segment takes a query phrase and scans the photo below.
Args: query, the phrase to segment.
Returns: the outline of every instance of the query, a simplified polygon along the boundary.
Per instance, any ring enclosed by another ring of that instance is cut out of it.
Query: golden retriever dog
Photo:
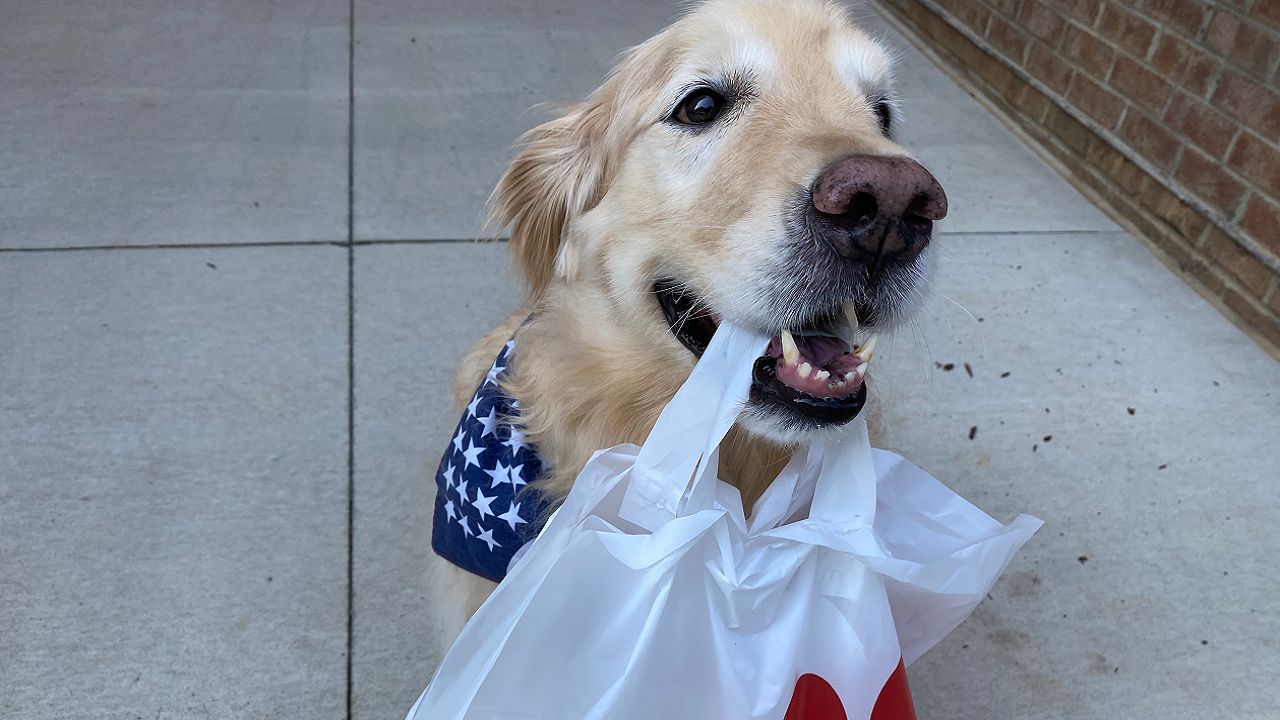
[[[866,403],[866,373],[876,331],[894,328],[926,292],[932,224],[946,214],[946,195],[932,175],[892,139],[897,113],[889,54],[840,7],[824,0],[706,0],[654,37],[625,53],[597,91],[528,133],[492,195],[495,223],[510,227],[510,249],[529,289],[526,304],[468,351],[455,377],[457,406],[465,406],[508,340],[515,336],[517,349],[504,390],[518,402],[524,434],[537,448],[544,466],[536,487],[548,498],[563,497],[593,451],[624,443],[641,443],[723,319],[776,335],[754,366],[750,400],[722,451],[722,475],[736,484],[748,509],[785,463],[796,442],[815,432],[838,432]],[[433,568],[441,640],[447,644],[495,585],[444,562]]]

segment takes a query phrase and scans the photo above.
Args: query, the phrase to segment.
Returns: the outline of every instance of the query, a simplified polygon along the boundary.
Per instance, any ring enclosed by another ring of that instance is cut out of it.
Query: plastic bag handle
[[[673,517],[685,507],[700,509],[707,492],[714,492],[715,451],[736,420],[749,394],[752,364],[768,342],[767,336],[723,321],[691,374],[662,412],[636,457],[620,511],[623,517],[642,526],[652,527]],[[698,498],[691,504],[682,501],[687,491]],[[710,470],[711,481],[704,480]],[[702,482],[691,485],[696,478]]]
[[[867,424],[864,418],[858,416],[839,432],[815,442],[809,451],[820,453],[821,466],[816,481],[809,519],[844,528],[869,527],[874,523],[877,492],[877,481]]]

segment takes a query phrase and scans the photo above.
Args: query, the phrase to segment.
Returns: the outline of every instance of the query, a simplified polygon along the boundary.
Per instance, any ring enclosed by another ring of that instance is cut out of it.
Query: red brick
[[[1088,31],[1073,25],[1068,27],[1063,46],[1063,53],[1085,70],[1100,78],[1104,78],[1110,69],[1115,55],[1114,49]]]
[[[1156,113],[1161,112],[1168,101],[1172,89],[1170,83],[1162,77],[1139,63],[1125,56],[1118,56],[1111,77],[1110,85],[1128,98]]]
[[[1178,180],[1194,193],[1229,216],[1233,215],[1245,190],[1244,185],[1229,175],[1222,164],[1188,146],[1184,150],[1175,175]]]
[[[1241,227],[1245,233],[1274,253],[1280,255],[1280,206],[1255,193],[1247,203],[1245,212],[1241,222]]]
[[[1065,93],[1070,81],[1072,70],[1065,60],[1039,42],[1035,42],[1028,57],[1027,68],[1030,73],[1055,92],[1061,94]]]
[[[1024,31],[1012,23],[995,14],[992,19],[987,32],[987,37],[995,47],[1017,63],[1021,65],[1030,38]]]
[[[1196,37],[1203,22],[1209,6],[1201,0],[1143,0],[1143,8],[1147,13],[1169,26],[1177,29],[1184,35],[1190,38]]]
[[[1280,198],[1280,152],[1250,132],[1244,131],[1237,141],[1228,160],[1228,165],[1239,174],[1254,183],[1257,188],[1274,198]]]
[[[1074,19],[1090,27],[1098,17],[1101,6],[1101,0],[1044,0],[1050,5],[1056,8],[1065,15]]]
[[[1213,96],[1213,104],[1239,118],[1266,137],[1280,137],[1280,93],[1228,68],[1224,70]]]
[[[1257,77],[1264,77],[1271,68],[1273,59],[1280,53],[1280,42],[1269,33],[1228,11],[1218,11],[1209,24],[1205,39],[1206,46],[1220,54]],[[1278,0],[1263,0],[1264,4]]]
[[[981,35],[985,32],[986,26],[991,14],[990,10],[978,0],[938,0],[939,4],[954,15],[960,22]]]
[[[1023,27],[1051,47],[1057,48],[1061,43],[1065,28],[1065,22],[1060,14],[1039,0],[1028,0],[1024,3],[1020,16],[1020,21]]]
[[[1145,18],[1124,8],[1120,5],[1113,2],[1106,5],[1099,21],[1097,30],[1100,34],[1116,43],[1120,48],[1140,57],[1145,57],[1155,35],[1156,26]]]
[[[1163,117],[1164,121],[1168,127],[1182,134],[1216,158],[1221,158],[1225,153],[1237,131],[1238,124],[1227,116],[1186,94],[1179,92],[1173,99]]]
[[[1077,73],[1068,92],[1068,99],[1084,112],[1106,128],[1114,128],[1124,106],[1124,102],[1119,96],[1083,75]]]
[[[1168,77],[1180,86],[1202,97],[1208,90],[1221,65],[1219,60],[1174,35],[1163,33],[1157,43],[1151,64],[1154,68]]]
[[[1142,156],[1163,170],[1170,170],[1180,144],[1176,137],[1142,112],[1132,108],[1126,115],[1118,132],[1121,138]]]
[[[1266,292],[1275,273],[1250,253],[1242,248],[1235,240],[1215,227],[1209,230],[1203,249],[1206,255],[1213,260],[1254,297],[1261,299]]]
[[[1251,16],[1275,30],[1280,30],[1280,3],[1274,2],[1274,0],[1255,0],[1254,4],[1251,10]]]

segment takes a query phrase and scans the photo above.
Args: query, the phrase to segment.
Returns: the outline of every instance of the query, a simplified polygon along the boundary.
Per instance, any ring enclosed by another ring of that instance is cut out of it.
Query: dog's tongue
[[[795,359],[790,361],[786,358],[783,336],[775,336],[770,342],[766,352],[768,356],[776,359],[776,375],[779,381],[791,388],[813,396],[825,398],[842,398],[854,394],[864,383],[867,364],[864,355],[870,356],[859,347],[850,348],[843,339],[827,335],[791,336],[797,351]]]
[[[811,335],[809,336],[800,336],[795,338],[801,356],[807,358],[809,362],[815,366],[824,366],[849,352],[848,344],[843,340],[837,337],[825,335]]]

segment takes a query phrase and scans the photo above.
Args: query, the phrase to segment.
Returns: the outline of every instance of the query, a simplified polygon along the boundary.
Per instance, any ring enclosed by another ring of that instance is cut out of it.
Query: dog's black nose
[[[811,191],[815,230],[840,256],[874,265],[880,260],[902,262],[910,261],[920,254],[931,238],[933,221],[942,219],[947,214],[947,198],[936,178],[919,163],[910,158],[859,154],[846,157],[828,166],[817,179]]]

